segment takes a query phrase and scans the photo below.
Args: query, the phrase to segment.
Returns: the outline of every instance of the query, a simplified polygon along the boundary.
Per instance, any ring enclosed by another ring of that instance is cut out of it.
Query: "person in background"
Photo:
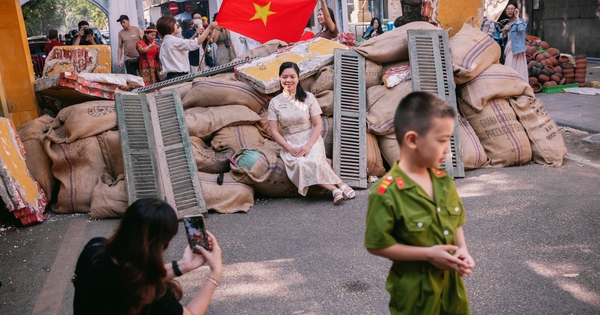
[[[51,50],[56,46],[65,46],[65,44],[59,41],[58,31],[55,29],[51,29],[48,33],[48,37],[51,41],[45,45],[45,52],[46,56],[48,56]]]
[[[101,40],[96,37],[92,29],[91,30],[88,21],[80,21],[78,24],[78,31],[73,34],[73,38],[71,44],[72,45],[93,45],[102,44]]]
[[[218,26],[217,31],[212,33],[212,39],[217,45],[216,58],[215,62],[216,66],[223,65],[229,63],[236,58],[236,53],[234,47],[231,42],[231,36],[229,30],[222,27]],[[215,21],[217,17],[217,13],[215,13],[213,17],[213,21]]]
[[[165,264],[163,258],[164,253],[177,233],[179,224],[175,211],[167,202],[154,198],[138,199],[127,208],[116,230],[110,238],[96,237],[91,239],[84,248],[78,259],[73,280],[75,290],[73,306],[73,315],[118,314],[143,314],[147,315],[158,314],[205,314],[222,275],[222,265],[221,250],[214,235],[207,231],[209,250],[198,246],[199,254],[195,254],[189,246],[185,248],[182,258]],[[185,307],[179,303],[183,295],[181,286],[173,279],[196,269],[206,263],[210,266],[209,275],[200,289]]]
[[[217,27],[217,23],[213,22],[206,30],[200,28],[196,31],[200,34],[193,39],[182,39],[175,36],[178,32],[178,26],[175,18],[168,16],[162,16],[156,23],[158,32],[163,39],[160,54],[160,58],[163,70],[167,75],[166,80],[188,74],[190,70],[190,66],[188,56],[189,51],[198,49],[213,29]]]
[[[519,17],[519,10],[514,2],[509,2],[505,10],[510,22],[502,29],[503,35],[508,36],[508,39],[504,50],[505,58],[505,65],[511,67],[519,73],[525,82],[528,82],[528,73],[526,55],[526,45],[525,41],[527,24],[525,20]]]
[[[371,19],[370,25],[366,30],[363,36],[364,39],[367,40],[381,34],[383,34],[383,31],[379,18],[375,17]]]
[[[336,175],[326,159],[324,143],[321,136],[322,126],[321,115],[322,111],[315,97],[312,93],[304,91],[299,83],[299,68],[297,64],[292,62],[283,62],[279,69],[279,80],[283,89],[282,93],[276,96],[270,101],[268,109],[268,119],[273,138],[282,148],[280,156],[284,163],[287,175],[298,189],[298,193],[305,196],[310,186],[317,185],[329,190],[333,196],[333,202],[336,206],[345,199],[351,199],[355,197],[355,191],[347,185]]]
[[[190,21],[190,26],[183,34],[184,39],[194,39],[200,35],[199,31],[203,31],[204,27],[202,26],[201,13],[195,11],[192,15],[192,21]],[[200,47],[199,49],[193,50],[188,53],[188,57],[190,65],[190,73],[198,72],[199,68],[200,60],[200,50],[204,48]]]
[[[318,11],[317,19],[318,23],[321,27],[321,29],[315,36],[315,38],[335,39],[338,35],[339,31],[336,24],[334,15],[333,10],[327,7],[325,0],[319,0],[321,3],[321,7]]]
[[[202,23],[203,28],[208,28],[208,27],[210,23],[208,22],[208,18],[205,16],[203,16],[201,17]]]
[[[139,65],[139,54],[136,45],[144,36],[143,32],[139,27],[131,25],[127,15],[121,15],[117,21],[122,25],[123,29],[118,34],[118,50],[117,55],[119,59],[118,64],[121,69],[125,66],[126,73],[133,75],[138,75]],[[123,55],[124,53],[124,62],[120,60]]]
[[[145,86],[159,82],[158,73],[162,68],[160,62],[160,45],[156,43],[156,38],[158,37],[156,28],[148,27],[144,32],[144,37],[135,45],[140,57],[139,62],[139,71],[140,75],[144,80]]]
[[[303,41],[311,39],[315,37],[315,35],[312,31],[311,27],[310,26],[311,23],[310,18],[305,28],[299,40],[299,41]]]

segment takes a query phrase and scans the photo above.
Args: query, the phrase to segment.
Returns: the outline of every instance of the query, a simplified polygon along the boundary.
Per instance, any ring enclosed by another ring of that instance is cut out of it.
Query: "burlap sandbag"
[[[262,146],[264,139],[260,132],[255,125],[241,125],[237,126],[225,127],[214,133],[211,143],[211,146],[217,150],[220,150],[228,147],[233,149],[236,152],[244,148],[258,147]]]
[[[265,56],[273,53],[281,48],[289,45],[285,42],[280,40],[275,39],[267,42],[253,49],[248,51],[234,59],[233,62],[241,60],[248,57],[257,56]]]
[[[311,91],[310,88],[312,85],[316,80],[316,75],[312,75],[310,76],[305,78],[300,81],[300,84],[303,90],[306,91]]]
[[[89,137],[77,140],[70,143],[55,143],[47,136],[44,140],[44,147],[53,164],[52,169],[54,177],[60,182],[57,201],[52,210],[57,213],[86,213],[90,211],[92,191],[95,186],[100,175],[107,172],[107,170],[97,137]],[[58,138],[65,135],[64,127],[50,130],[49,133],[55,133]]]
[[[322,129],[321,136],[323,140],[325,149],[326,157],[328,158],[332,158],[333,148],[333,118],[329,117],[330,118],[322,117]]]
[[[418,21],[409,23],[377,36],[366,41],[356,48],[355,50],[366,58],[378,63],[389,63],[408,59],[408,41],[407,30],[412,29],[428,29],[437,30],[441,29],[427,22]]]
[[[562,165],[564,156],[568,153],[561,132],[556,123],[544,107],[542,102],[537,98],[523,95],[515,99],[509,99],[511,106],[517,115],[529,138],[533,154],[534,161],[540,164],[545,164],[557,167]]]
[[[329,65],[321,68],[316,75],[316,79],[310,88],[310,92],[316,95],[323,91],[328,90],[333,90],[334,80],[334,70],[333,65]]]
[[[125,178],[124,174],[119,175],[116,180],[109,173],[103,173],[100,176],[95,187],[93,188],[91,201],[90,212],[92,219],[100,219],[121,217],[125,212],[129,205]]]
[[[334,91],[330,90],[324,90],[317,94],[315,94],[315,97],[322,111],[322,116],[325,117],[329,117],[333,115],[334,99]]]
[[[395,131],[393,124],[394,116],[397,108],[401,100],[407,95],[412,92],[412,82],[410,81],[403,82],[391,88],[382,85],[380,86],[373,86],[367,90],[367,117],[368,131],[378,135],[383,135],[391,133]]]
[[[367,132],[367,137],[366,141],[367,149],[367,176],[383,176],[385,173],[385,168],[384,168],[380,149],[378,143],[377,138],[374,134]]]
[[[228,106],[206,107],[197,107],[186,110],[186,122],[190,135],[198,137],[205,140],[215,132],[224,127],[235,125],[252,124],[261,120],[260,116],[246,106],[240,105],[226,105]]]
[[[459,115],[458,118],[458,125],[459,129],[462,158],[465,170],[469,170],[481,168],[486,166],[489,164],[489,160],[481,143],[477,135],[469,123],[467,119]]]
[[[114,101],[98,100],[100,101],[91,101],[73,105],[63,109],[59,112],[52,126],[53,128],[57,128],[64,124],[65,132],[65,136],[63,140],[58,139],[54,142],[63,142],[70,143],[78,139],[82,139],[90,136],[94,136],[117,127],[117,115]]]
[[[459,96],[463,101],[477,110],[481,110],[489,100],[497,98],[509,98],[524,95],[534,98],[534,92],[528,83],[523,80],[520,74],[510,67],[499,64],[493,64],[472,80],[465,84],[458,87],[458,92]]]
[[[373,61],[366,59],[365,66],[365,84],[366,88],[368,88],[381,84],[383,72],[382,71],[382,65]]]
[[[161,91],[176,89],[178,90],[180,94],[180,99],[181,97],[182,101],[192,88],[192,82],[185,82],[183,83],[167,86],[161,89]]]
[[[521,165],[529,162],[532,158],[532,150],[524,128],[518,120],[514,111],[509,104],[508,100],[504,99],[494,99],[488,102],[479,113],[460,99],[458,100],[460,109],[473,128],[485,150],[486,153],[490,160],[490,167],[502,167],[514,165]]]
[[[114,178],[118,177],[121,174],[125,174],[121,148],[120,141],[120,135],[118,130],[110,130],[96,136],[101,149],[103,158],[107,168],[107,173]]]
[[[230,105],[244,105],[256,113],[258,113],[264,108],[268,107],[268,101],[247,84],[240,81],[204,81],[200,82],[195,82],[193,88],[186,94],[185,98],[182,98],[182,103],[184,108],[217,106]]]
[[[220,174],[211,174],[202,172],[198,172],[207,209],[216,211],[220,213],[224,213],[247,212],[254,204],[254,189],[249,185],[241,183],[235,181],[229,173],[223,173],[223,181],[220,186],[217,182],[217,178]]]
[[[472,80],[480,74],[491,65],[498,62],[501,54],[500,46],[489,36],[480,30],[478,26],[473,22],[473,18],[470,18],[462,27],[460,31],[449,40],[451,57],[453,66],[454,80],[456,84],[463,84]]]
[[[229,165],[230,163],[228,158],[234,155],[235,151],[233,148],[225,147],[218,150],[206,145],[204,141],[197,137],[190,136],[192,146],[192,150],[194,155],[196,164],[199,172],[211,173],[212,174],[217,174],[221,172],[228,172],[230,168]]]
[[[393,166],[394,162],[400,159],[400,147],[397,141],[395,133],[391,133],[386,135],[381,136],[377,136],[377,138],[380,150],[384,158],[389,166]]]
[[[24,125],[19,129],[18,133],[26,153],[26,166],[33,178],[37,181],[47,197],[49,201],[52,198],[56,180],[52,173],[52,161],[48,156],[44,149],[43,142],[44,135],[50,128],[54,120],[52,117],[44,115],[29,122]]]

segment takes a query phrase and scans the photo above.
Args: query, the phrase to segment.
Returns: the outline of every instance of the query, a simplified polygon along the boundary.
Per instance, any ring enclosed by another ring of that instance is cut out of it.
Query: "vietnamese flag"
[[[273,39],[278,39],[288,43],[298,41],[316,5],[316,0],[224,0],[218,13],[216,21],[221,26],[263,43]]]

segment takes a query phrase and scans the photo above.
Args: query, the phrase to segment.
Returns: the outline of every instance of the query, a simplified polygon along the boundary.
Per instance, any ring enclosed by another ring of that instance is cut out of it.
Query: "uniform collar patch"
[[[403,188],[405,185],[404,181],[403,181],[402,177],[398,177],[396,180],[396,183],[399,189]]]
[[[434,169],[433,168],[433,173],[438,177],[440,178],[448,175],[444,170]]]

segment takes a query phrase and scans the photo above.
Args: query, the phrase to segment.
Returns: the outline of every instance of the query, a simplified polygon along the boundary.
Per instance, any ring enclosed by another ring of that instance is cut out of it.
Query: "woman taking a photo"
[[[159,55],[160,51],[160,45],[156,43],[157,31],[155,28],[148,27],[144,32],[144,38],[136,43],[136,48],[139,53],[139,71],[140,75],[143,79],[146,86],[159,82],[158,75],[161,70],[160,59]]]
[[[321,109],[314,95],[304,91],[299,83],[299,67],[294,62],[284,62],[279,69],[279,77],[283,92],[275,97],[270,102],[268,112],[269,125],[273,138],[282,148],[280,156],[285,165],[287,175],[297,187],[300,194],[305,197],[309,186],[316,185],[323,187],[332,192],[334,205],[338,204],[344,199],[351,199],[355,197],[354,190],[342,182],[329,165],[326,160],[324,144],[321,134],[322,128]]]
[[[218,26],[216,32],[213,32],[212,37],[213,42],[217,44],[216,57],[215,63],[217,67],[218,66],[223,65],[229,63],[236,58],[236,53],[234,47],[231,42],[231,35],[229,30],[222,27]],[[216,20],[217,16],[216,12],[212,20]]]
[[[514,3],[510,2],[507,6],[505,11],[510,21],[502,30],[504,36],[509,36],[504,50],[505,58],[505,65],[511,67],[519,73],[525,82],[528,82],[528,73],[526,55],[526,45],[525,41],[527,24],[524,19],[519,17],[519,11]]]
[[[370,25],[366,30],[364,35],[363,36],[364,39],[367,40],[381,34],[383,34],[383,31],[379,18],[374,17],[376,18],[372,18]]]
[[[335,39],[338,36],[339,32],[336,25],[333,10],[327,7],[325,0],[320,0],[321,4],[321,8],[318,11],[317,19],[318,23],[321,27],[321,29],[315,36],[315,38]]]
[[[207,231],[210,252],[198,246],[201,254],[194,254],[188,245],[180,260],[165,264],[163,260],[163,254],[178,230],[178,221],[176,213],[170,205],[161,200],[153,198],[139,199],[128,207],[115,233],[108,239],[97,237],[88,242],[78,260],[73,281],[75,287],[74,306],[74,314],[205,314],[213,294],[220,280],[222,271],[221,250],[214,236]],[[199,291],[184,308],[179,302],[182,296],[182,290],[179,284],[172,279],[194,270],[207,262],[210,267],[209,275]]]

